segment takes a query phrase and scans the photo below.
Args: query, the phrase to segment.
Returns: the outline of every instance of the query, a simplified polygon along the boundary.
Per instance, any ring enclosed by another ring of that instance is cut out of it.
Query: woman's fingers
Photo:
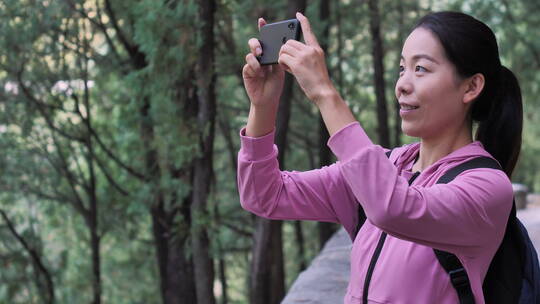
[[[288,55],[294,56],[294,54],[299,52],[299,50],[298,50],[287,43],[281,46],[278,56],[278,57],[285,53],[290,54]]]
[[[248,43],[250,50],[251,53],[256,56],[260,56],[262,53],[262,48],[260,43],[258,39],[254,38],[251,38],[248,42]]]
[[[256,56],[260,56],[262,53],[262,47],[259,40],[255,38],[251,38],[248,42],[248,44],[250,48],[251,53],[252,53]],[[258,21],[258,29],[261,30],[259,29],[265,25],[266,25],[266,20],[265,22],[264,18],[259,18]]]
[[[299,51],[305,49],[306,45],[303,43],[293,39],[290,39],[281,47],[286,46],[287,46],[295,49]]]
[[[264,18],[259,18],[258,21],[258,28],[260,31],[260,28],[264,26],[265,24],[266,26],[266,20],[265,22]]]
[[[292,74],[292,67],[294,67],[295,61],[295,60],[292,56],[287,53],[281,53],[278,59],[278,64],[286,71]]]
[[[249,66],[251,68],[252,74],[249,75],[253,76],[264,76],[263,73],[263,71],[260,64],[256,58],[252,53],[248,53],[246,56],[246,62]]]
[[[303,35],[305,41],[307,45],[314,46],[319,46],[318,42],[312,30],[308,19],[304,15],[299,12],[296,13],[296,18],[300,21]]]
[[[322,49],[318,46],[312,46],[306,45],[300,42],[292,40],[290,40],[282,46],[280,50],[279,55],[285,53],[295,58],[298,62],[302,62],[302,64],[315,61],[322,57],[324,59],[324,54],[322,53]]]
[[[253,76],[257,74],[253,71],[253,70],[250,65],[246,63],[243,68],[242,75],[243,73],[245,79],[246,78],[255,77]]]

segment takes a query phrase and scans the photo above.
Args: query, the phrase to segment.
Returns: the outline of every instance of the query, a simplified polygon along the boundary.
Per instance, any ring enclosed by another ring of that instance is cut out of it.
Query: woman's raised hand
[[[283,90],[284,70],[292,73],[308,98],[318,106],[330,134],[332,135],[346,125],[356,120],[335,89],[329,77],[325,61],[324,53],[311,29],[308,19],[298,12],[296,16],[301,23],[305,44],[295,40],[288,40],[280,49],[278,64],[261,66],[256,57],[262,53],[260,42],[254,38],[249,40],[250,53],[246,55],[246,63],[243,68],[243,78],[245,87],[251,103],[250,111],[246,128],[246,135],[252,137],[259,137],[270,133],[275,127],[275,122],[280,96]],[[260,17],[258,21],[259,28],[267,23]]]
[[[281,48],[279,55],[278,63],[288,72],[294,75],[303,91],[309,99],[318,105],[324,98],[330,94],[335,93],[335,89],[329,77],[325,61],[325,55],[316,38],[312,30],[308,19],[300,13],[296,13],[296,18],[300,21],[305,43],[294,40],[288,40]]]
[[[248,42],[250,52],[245,56],[246,63],[243,68],[243,75],[244,85],[249,98],[253,106],[260,107],[273,106],[277,106],[283,88],[284,72],[282,68],[278,65],[273,65],[261,66],[256,57],[262,54],[262,48],[258,39],[252,37]],[[258,18],[258,25],[259,29],[267,23],[263,18]]]

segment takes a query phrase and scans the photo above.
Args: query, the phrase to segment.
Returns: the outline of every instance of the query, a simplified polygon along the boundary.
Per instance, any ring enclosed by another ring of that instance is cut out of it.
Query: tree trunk
[[[162,303],[168,303],[166,295],[168,287],[167,270],[168,262],[168,239],[167,237],[169,228],[167,222],[167,218],[163,209],[163,203],[156,203],[150,209],[152,221],[152,230],[154,238],[154,242],[156,251],[156,259],[160,281],[160,288],[162,299]]]
[[[271,232],[271,221],[263,218],[257,218],[255,224],[256,225],[253,237],[253,244],[250,276],[249,303],[254,304],[270,304],[270,268],[269,264],[271,263],[270,256]]]
[[[181,208],[182,217],[187,220],[178,227],[173,221],[172,213],[167,215],[168,224],[167,245],[167,256],[166,260],[167,266],[165,272],[167,279],[167,288],[165,294],[167,300],[164,304],[198,303],[196,292],[196,283],[194,279],[194,271],[193,260],[187,252],[189,244],[188,240],[190,235],[189,227],[191,226],[190,209],[191,195],[182,200]]]
[[[299,265],[299,272],[300,272],[306,269],[305,245],[303,234],[302,223],[301,221],[300,221],[296,221],[294,222],[295,230],[295,238],[298,245],[298,255],[300,264]]]
[[[144,97],[141,109],[141,137],[145,147],[145,165],[148,183],[152,183],[153,193],[150,210],[152,219],[152,226],[156,251],[156,257],[159,269],[161,297],[164,304],[197,303],[196,296],[192,260],[185,255],[187,242],[190,230],[190,220],[189,205],[191,201],[191,195],[179,203],[184,219],[179,226],[173,226],[174,211],[165,209],[164,195],[157,185],[160,179],[161,171],[158,165],[158,156],[153,144],[154,138],[154,128],[152,119],[150,115],[150,102],[148,97]],[[173,178],[178,178],[178,174],[173,174]]]
[[[251,268],[250,289],[250,304],[275,304],[280,303],[285,294],[285,275],[283,259],[282,228],[282,222],[269,220],[257,217],[256,221]],[[276,128],[276,144],[279,150],[278,158],[280,163],[280,168],[284,169],[284,157],[286,149],[287,136],[293,91],[293,84],[294,78],[288,72],[285,77],[283,91],[280,100],[277,117]],[[289,1],[287,17],[293,18],[296,12],[304,12],[306,7],[306,0]]]
[[[219,278],[221,285],[222,292],[220,304],[228,304],[228,286],[226,274],[225,255],[221,241],[219,235],[214,239],[217,247],[217,251],[219,256],[218,262],[219,274]],[[219,208],[217,203],[213,205],[214,212],[214,222],[220,224],[221,222],[221,217]],[[249,234],[246,235],[249,236]]]
[[[280,304],[285,295],[285,276],[284,263],[283,246],[282,221],[271,221],[271,240],[270,261],[273,261],[270,265],[271,284],[270,297],[270,304]]]
[[[225,267],[225,263],[223,258],[222,256],[219,260],[220,280],[222,284],[222,297],[221,304],[228,304],[228,287],[227,283]]]
[[[215,1],[211,0],[200,0],[199,5],[199,16],[203,23],[201,30],[202,43],[200,49],[196,73],[198,110],[197,117],[201,155],[195,159],[193,186],[193,198],[191,207],[192,219],[191,229],[194,272],[195,276],[197,300],[197,304],[215,304],[215,299],[213,291],[214,281],[214,274],[213,261],[210,255],[210,243],[206,227],[208,215],[207,199],[213,174],[213,145],[215,130],[216,107],[215,84],[216,76],[214,66],[214,36],[213,29],[214,25]]]
[[[282,221],[273,221],[271,224],[271,231],[272,243],[271,256],[270,260],[272,261],[271,276],[272,283],[271,290],[271,295],[270,304],[280,303],[285,295],[285,275],[283,249],[282,225]],[[284,86],[279,105],[276,129],[276,142],[279,152],[278,156],[280,168],[285,169],[285,154],[288,147],[287,137],[293,96],[293,89],[295,81],[294,77],[290,74],[286,73]],[[307,1],[305,0],[288,1],[288,17],[293,18],[297,12],[305,13]],[[299,244],[302,248],[304,244]]]
[[[93,292],[94,297],[92,303],[95,304],[101,304],[101,284],[100,261],[100,238],[98,234],[97,227],[97,208],[92,207],[90,215],[90,222],[91,246],[92,266],[93,280],[92,278]],[[91,205],[95,205],[94,201]]]
[[[197,303],[196,296],[193,268],[191,259],[185,256],[187,240],[189,236],[190,219],[189,208],[191,197],[185,198],[182,204],[181,210],[183,218],[185,218],[180,227],[173,227],[170,215],[165,211],[162,197],[159,194],[155,199],[156,203],[151,209],[153,232],[155,242],[157,262],[159,267],[160,285],[162,300],[164,304],[189,303]]]
[[[380,32],[380,21],[378,5],[378,0],[369,0],[368,3],[369,7],[370,25],[370,31],[372,38],[372,47],[374,74],[374,82],[377,104],[378,130],[379,140],[379,144],[384,147],[390,147],[390,140],[388,122],[388,116],[385,93],[384,68],[383,59],[384,55],[383,50],[383,44]]]
[[[328,130],[320,113],[319,114],[319,167],[327,166],[331,164],[331,152],[327,145],[327,142],[329,138]],[[330,7],[330,0],[321,0],[319,14],[319,18],[325,25],[322,35],[321,47],[326,55],[327,53],[329,43]],[[327,240],[330,238],[337,228],[335,224],[326,222],[318,222],[319,234],[319,248],[322,249]],[[329,69],[330,78],[332,75]]]
[[[86,149],[84,156],[88,170],[88,180],[81,182],[85,185],[83,188],[88,199],[88,207],[82,214],[89,230],[90,236],[90,246],[92,266],[92,274],[93,304],[101,304],[102,287],[101,280],[101,271],[100,266],[101,262],[100,249],[100,245],[101,237],[99,233],[99,223],[98,200],[96,190],[95,160],[92,131],[92,115],[89,90],[87,85],[88,81],[88,61],[79,57],[76,62],[83,75],[84,87],[82,98],[83,104],[87,114],[83,114],[80,110],[77,97],[76,110],[86,128],[84,135],[84,140],[83,144]],[[89,40],[77,41],[81,47],[88,51]],[[67,178],[72,178],[67,165],[65,171]],[[86,24],[83,24],[83,32],[87,32]]]
[[[101,237],[98,229],[99,223],[98,200],[96,190],[95,159],[92,135],[91,130],[92,112],[88,111],[84,120],[87,130],[85,143],[87,150],[86,156],[88,167],[89,177],[87,193],[89,198],[89,211],[88,215],[89,219],[89,228],[91,236],[91,251],[92,257],[93,279],[94,298],[93,303],[96,304],[101,304],[102,286],[100,264],[101,266],[100,245]],[[90,96],[87,84],[88,82],[88,63],[86,62],[83,69],[81,64],[80,66],[84,71],[84,93],[83,97],[85,108],[90,110]],[[85,43],[86,47],[89,44]]]
[[[235,145],[233,139],[231,135],[231,130],[228,119],[227,114],[222,111],[221,113],[224,117],[216,117],[218,124],[219,128],[224,138],[229,156],[231,168],[235,175],[235,180],[237,180],[236,175],[237,177],[237,157],[238,149]]]
[[[221,304],[228,304],[228,287],[226,275],[226,269],[225,262],[221,246],[219,246],[220,255],[219,260],[219,273],[222,290]]]
[[[343,77],[344,79],[342,66],[343,60],[343,56],[342,52],[343,48],[342,27],[342,21],[340,3],[339,1],[335,1],[336,27],[337,25],[337,53],[338,61],[337,65],[338,77],[338,88],[342,94],[344,94]]]
[[[401,59],[401,47],[404,41],[404,10],[402,1],[397,1],[398,19],[398,32],[397,47],[398,53],[397,59],[396,66],[398,66]],[[395,110],[395,114],[394,118],[395,122],[394,129],[394,146],[401,146],[401,132],[402,134],[401,125],[401,118],[399,113],[400,109],[399,103],[394,101]]]
[[[164,207],[163,196],[155,186],[150,208],[152,219],[152,225],[156,250],[156,256],[159,269],[160,279],[160,284],[163,303],[166,304],[171,303],[166,296],[169,282],[167,274],[168,260],[168,238],[170,228],[168,224],[166,213]],[[155,182],[159,180],[160,176],[159,168],[157,162],[157,151],[153,148],[154,134],[153,123],[150,116],[150,102],[149,97],[143,97],[142,101],[143,103],[140,109],[140,123],[141,141],[146,149],[144,152],[145,172],[148,180]]]
[[[208,191],[210,190],[211,166],[211,155],[201,159],[197,160],[195,166],[195,174],[193,186],[193,198],[191,210],[192,218],[191,233],[192,239],[191,241],[193,253],[193,260],[197,297],[197,303],[201,304],[205,303],[211,304],[215,303],[215,298],[213,292],[214,272],[212,259],[210,255],[210,244],[206,228],[208,215],[207,204]]]
[[[190,234],[191,220],[190,208],[193,192],[186,198],[174,198],[172,202],[168,203],[173,208],[165,208],[165,195],[159,186],[162,174],[158,161],[158,152],[155,146],[154,123],[151,114],[151,104],[149,96],[141,96],[141,105],[139,109],[141,142],[145,149],[144,153],[145,181],[152,188],[153,196],[149,201],[153,235],[156,251],[156,257],[159,273],[162,304],[197,303],[195,282],[194,278],[193,261],[186,253]],[[137,45],[124,45],[130,56],[130,61],[134,70],[143,70],[148,64],[144,53],[140,52]],[[172,178],[191,181],[193,174],[193,168],[187,167],[179,169],[169,168]],[[174,217],[179,209],[183,219],[178,226],[173,226]],[[193,107],[194,100],[189,100],[184,103]],[[194,109],[188,108],[185,113],[193,113]],[[192,86],[191,82],[186,82],[185,86]],[[187,91],[193,88],[181,87]]]

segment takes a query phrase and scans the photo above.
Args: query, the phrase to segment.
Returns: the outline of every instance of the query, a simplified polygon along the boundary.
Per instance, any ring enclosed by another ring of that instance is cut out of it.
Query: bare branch
[[[140,52],[137,46],[130,43],[121,29],[118,23],[118,20],[116,15],[109,0],[105,0],[105,10],[112,24],[121,43],[130,56],[132,62],[136,68],[141,68],[146,65],[146,60],[144,54]],[[141,62],[141,58],[143,62],[143,63]],[[140,66],[141,64],[144,66]]]
[[[88,210],[84,206],[84,204],[76,188],[76,180],[73,176],[69,169],[68,165],[66,161],[66,158],[62,151],[61,147],[53,132],[52,136],[61,164],[60,170],[61,175],[67,180],[71,190],[75,198],[74,204],[81,213],[86,221],[88,218]]]
[[[251,238],[252,236],[252,232],[245,230],[230,223],[223,221],[218,224],[224,226],[228,228],[234,232],[243,236]]]
[[[47,303],[53,303],[55,298],[54,291],[54,286],[51,275],[45,266],[41,258],[36,250],[30,247],[30,246],[26,241],[16,230],[12,222],[4,211],[0,209],[0,214],[7,225],[9,230],[12,234],[19,242],[25,250],[30,256],[32,261],[39,271],[38,274],[40,273],[44,276],[46,284],[47,299]]]
[[[142,181],[146,181],[149,179],[143,174],[138,172],[133,168],[129,166],[118,158],[103,142],[96,132],[93,128],[90,128],[90,131],[96,140],[100,148],[116,163],[122,168],[135,177]]]
[[[81,137],[78,137],[67,133],[59,128],[55,126],[47,112],[44,108],[46,107],[44,103],[35,98],[30,91],[30,90],[24,83],[22,79],[22,68],[17,74],[17,80],[24,94],[29,100],[35,104],[37,109],[45,120],[49,128],[54,131],[63,136],[71,140],[79,142],[83,142],[85,140]]]
[[[76,4],[71,0],[64,0],[69,5],[71,9],[79,13],[83,17],[88,20],[93,24],[99,29],[100,29],[104,36],[112,52],[119,62],[122,61],[120,56],[113,41],[109,35],[107,31],[107,27],[101,22],[101,10],[96,0],[96,3],[98,20],[90,17],[88,15],[83,9],[77,9]]]
[[[123,189],[114,179],[110,174],[103,163],[102,162],[98,157],[94,155],[94,158],[99,168],[106,178],[109,183],[119,192],[124,196],[128,196],[129,192],[128,191]]]

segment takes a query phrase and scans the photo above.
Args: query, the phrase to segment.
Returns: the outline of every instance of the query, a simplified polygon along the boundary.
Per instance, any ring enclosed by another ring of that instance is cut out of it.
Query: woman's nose
[[[395,91],[397,98],[401,95],[407,95],[411,93],[413,88],[412,84],[409,77],[408,73],[404,72],[398,79],[396,83]]]

